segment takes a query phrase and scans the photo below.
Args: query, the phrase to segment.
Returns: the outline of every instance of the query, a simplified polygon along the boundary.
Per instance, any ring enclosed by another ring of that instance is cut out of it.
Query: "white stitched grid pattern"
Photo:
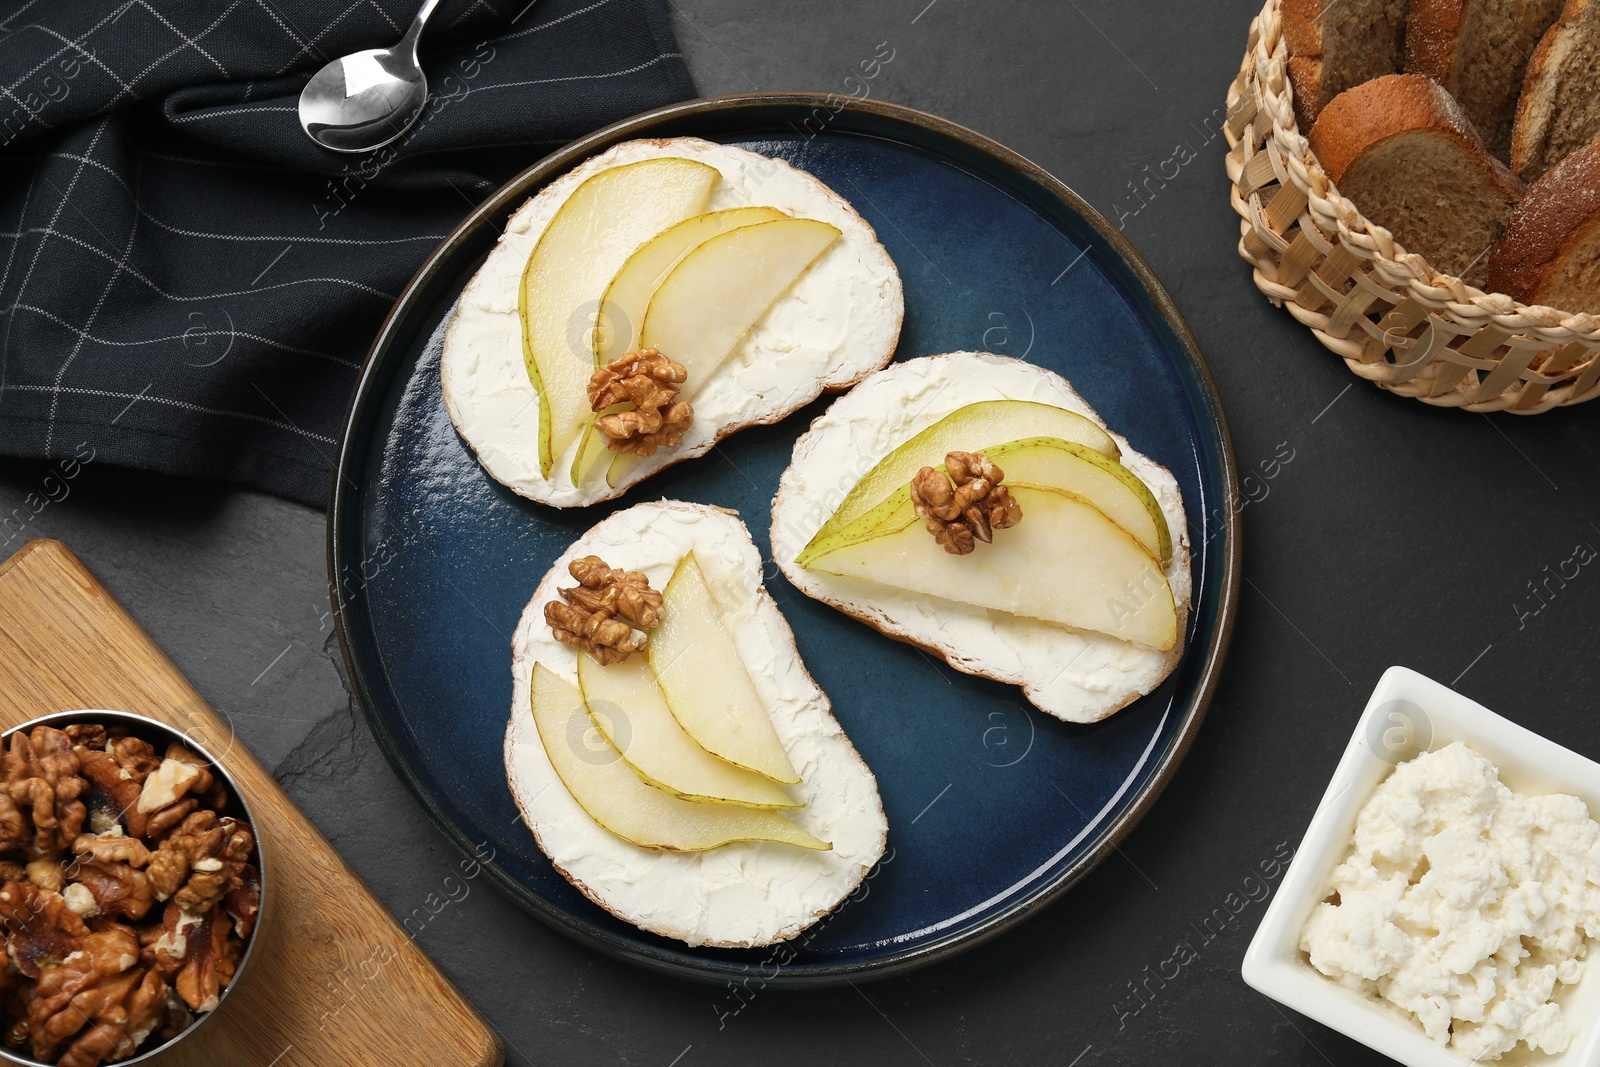
[[[171,469],[169,462],[139,459],[168,440],[228,452],[208,473],[240,472],[270,489],[317,504],[314,472],[326,466],[365,347],[403,284],[476,198],[571,134],[569,93],[584,93],[581,110],[619,117],[689,92],[679,53],[661,48],[660,0],[539,0],[535,10],[494,0],[448,0],[423,49],[435,93],[417,126],[373,159],[310,158],[296,119],[296,81],[272,80],[285,71],[307,74],[333,54],[392,43],[412,19],[411,0],[255,0],[204,5],[196,0],[20,0],[0,24],[0,101],[12,114],[0,143],[0,453],[52,456],[89,426],[103,425],[110,460]],[[303,454],[306,471],[277,482],[258,473],[289,452]]]
[[[18,384],[9,386],[10,390],[21,392],[39,392],[100,397],[124,400],[143,400],[205,414],[221,415],[268,425],[330,445],[336,444],[334,438],[308,431],[289,423],[249,413],[210,408],[179,400],[141,393],[133,393],[75,387],[54,388],[49,386]]]

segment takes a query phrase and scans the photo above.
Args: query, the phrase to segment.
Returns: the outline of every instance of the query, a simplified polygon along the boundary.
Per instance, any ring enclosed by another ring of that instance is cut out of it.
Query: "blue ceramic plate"
[[[349,673],[380,745],[446,835],[463,850],[493,857],[488,876],[520,905],[580,941],[637,963],[686,977],[811,986],[904,970],[972,945],[1019,921],[1081,879],[1150,806],[1195,737],[1230,631],[1239,574],[1232,449],[1210,376],[1171,300],[1130,246],[1077,195],[1023,158],[965,129],[903,107],[789,94],[760,94],[677,105],[613,126],[543,160],[490,198],[434,253],[402,297],[372,348],[347,421],[330,508],[330,574]],[[664,496],[737,508],[765,549],[771,499],[796,438],[829,401],[825,397],[778,425],[739,432],[709,456],[670,468],[614,503],[565,512],[532,504],[491,481],[455,432],[441,401],[438,366],[443,321],[514,209],[574,164],[624,139],[692,134],[785,158],[838,190],[875,227],[903,276],[907,311],[898,358],[977,348],[1027,359],[1064,374],[1112,426],[1177,476],[1190,519],[1195,589],[1184,660],[1162,687],[1098,726],[1069,725],[1034,711],[1015,688],[963,675],[795,591],[769,564],[767,584],[795,631],[801,653],[856,747],[876,774],[890,825],[889,852],[863,888],[835,914],[781,950],[696,950],[640,932],[591,904],[554,871],[519,818],[503,774],[501,746],[511,701],[510,634],[542,574],[577,535],[617,508]]]

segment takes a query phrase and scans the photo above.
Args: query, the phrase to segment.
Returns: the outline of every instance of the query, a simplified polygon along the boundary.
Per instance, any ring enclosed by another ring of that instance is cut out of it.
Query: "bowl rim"
[[[43,725],[50,726],[100,720],[114,720],[176,740],[203,758],[223,779],[255,834],[254,850],[261,896],[255,927],[247,939],[229,984],[220,991],[216,1005],[209,1012],[197,1013],[193,1023],[173,1037],[126,1059],[115,1061],[118,1067],[146,1062],[177,1047],[216,1016],[245,973],[256,946],[267,907],[269,879],[265,851],[262,847],[258,822],[247,798],[233,775],[213,753],[176,726],[142,714],[120,710],[87,708],[62,710],[35,717],[0,732],[0,744],[6,743],[12,735]],[[21,1055],[0,1043],[0,1062],[25,1067],[54,1067],[50,1063]]]
[[[1496,713],[1417,671],[1394,665],[1385,671],[1374,689],[1289,866],[1248,947],[1240,969],[1245,982],[1261,994],[1409,1067],[1469,1067],[1478,1062],[1453,1048],[1437,1044],[1398,1008],[1363,996],[1316,971],[1299,951],[1299,934],[1311,909],[1323,896],[1326,879],[1347,851],[1358,813],[1393,768],[1410,756],[1443,747],[1437,726],[1444,723],[1451,740],[1463,740],[1502,769],[1504,765],[1539,765],[1542,778],[1554,784],[1543,792],[1598,793],[1581,782],[1600,782],[1600,764]],[[1583,1018],[1576,1040],[1559,1056],[1535,1052],[1530,1062],[1551,1067],[1600,1067],[1600,1018]],[[1383,737],[1399,702],[1408,702],[1423,710],[1429,741],[1416,745],[1413,722],[1406,747],[1380,755],[1370,742]],[[1521,1061],[1526,1051],[1507,1053]]]

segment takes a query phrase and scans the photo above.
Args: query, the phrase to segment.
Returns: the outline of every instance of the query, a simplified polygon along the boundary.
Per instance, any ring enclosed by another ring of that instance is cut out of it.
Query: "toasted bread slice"
[[[1600,7],[1600,0],[1568,0],[1558,19],[1543,36],[1528,65],[1515,120],[1511,152],[1511,167],[1525,181],[1534,181],[1570,153],[1600,138]]]
[[[528,827],[557,870],[600,907],[646,931],[698,945],[732,948],[767,945],[795,937],[839,905],[857,887],[885,850],[887,825],[875,779],[831,713],[830,701],[808,674],[785,619],[761,584],[762,561],[747,529],[734,512],[699,504],[660,500],[619,511],[594,526],[557,559],[536,590],[513,637],[514,701],[503,747],[509,785]],[[607,831],[581,808],[555,772],[529,709],[534,663],[573,683],[579,652],[553,638],[543,607],[572,582],[567,568],[571,560],[594,553],[612,566],[645,572],[654,588],[663,590],[680,558],[693,550],[781,742],[804,780],[790,791],[804,807],[784,812],[793,822],[833,845],[825,852],[771,842],[738,842],[703,852],[660,851],[637,846]]]
[[[724,436],[753,425],[775,423],[826,391],[842,391],[892,358],[905,306],[899,273],[870,225],[842,198],[815,177],[777,159],[692,137],[626,141],[588,160],[541,190],[511,217],[500,240],[459,298],[445,332],[441,362],[442,391],[452,421],[489,475],[520,495],[557,507],[579,507],[614,498],[666,466],[707,453]],[[681,442],[631,464],[615,485],[603,476],[574,484],[571,461],[581,442],[567,443],[546,477],[539,453],[541,404],[525,363],[518,300],[524,266],[560,207],[584,181],[605,169],[662,157],[690,159],[713,167],[720,173],[706,210],[761,206],[834,225],[842,234],[742,338],[726,361],[693,395],[694,421]]]
[[[1488,282],[1490,290],[1506,293],[1522,303],[1544,305],[1571,312],[1600,315],[1600,142],[1571,153],[1538,181],[1508,217],[1505,231],[1490,254]]]
[[[1340,93],[1370,79],[1399,71],[1404,49],[1406,16],[1411,0],[1284,0],[1282,7],[1283,31],[1289,54],[1288,70],[1297,120],[1302,133],[1309,131],[1322,109]]]
[[[1503,161],[1508,160],[1518,95],[1529,60],[1544,34],[1561,12],[1563,0],[1413,0],[1407,27],[1404,71],[1431,77],[1442,85],[1460,104],[1490,152]]]
[[[1351,200],[1367,219],[1389,230],[1406,251],[1422,255],[1434,269],[1480,286],[1484,283],[1488,250],[1501,234],[1507,213],[1525,189],[1507,167],[1487,152],[1462,109],[1440,85],[1421,74],[1383,76],[1345,92],[1328,105],[1309,134],[1311,148],[1341,194]]]
[[[795,560],[857,481],[890,452],[942,418],[973,403],[996,400],[1026,400],[1063,408],[1105,425],[1065,379],[1037,365],[989,353],[958,352],[898,362],[870,377],[830,406],[798,441],[774,501],[771,531],[773,557],[789,581],[808,596],[833,606],[887,635],[939,656],[959,671],[1021,686],[1027,698],[1045,712],[1067,721],[1085,723],[1102,720],[1160,685],[1180,659],[1191,592],[1188,527],[1179,487],[1169,471],[1137,452],[1119,434],[1109,433],[1121,450],[1121,463],[1149,487],[1174,538],[1170,560],[1163,569],[1174,596],[1179,640],[1166,653],[1105,634],[1074,629],[942,599],[935,604],[926,596],[798,566]]]

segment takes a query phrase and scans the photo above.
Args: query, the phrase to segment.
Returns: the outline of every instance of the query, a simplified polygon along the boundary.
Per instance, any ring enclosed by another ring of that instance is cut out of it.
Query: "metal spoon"
[[[419,37],[440,0],[426,0],[404,36],[394,47],[361,51],[329,62],[310,79],[299,99],[298,113],[301,125],[312,141],[338,152],[359,153],[382,147],[400,137],[421,115],[427,96],[427,83],[417,55]]]

